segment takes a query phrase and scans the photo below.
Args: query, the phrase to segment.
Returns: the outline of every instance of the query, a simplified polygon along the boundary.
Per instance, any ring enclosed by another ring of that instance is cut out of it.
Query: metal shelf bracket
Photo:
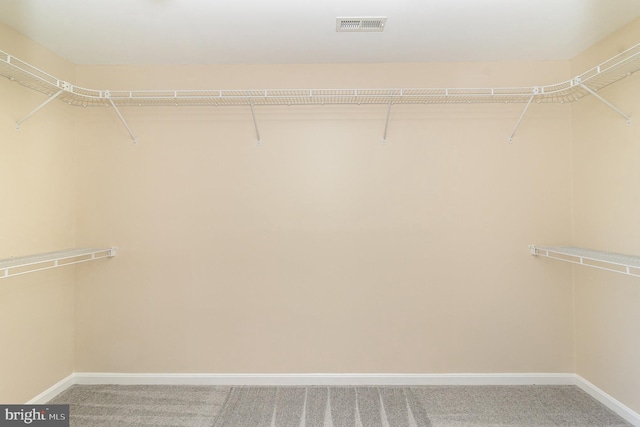
[[[515,134],[528,109],[530,106],[535,96],[536,95],[532,95],[529,99],[515,126],[512,132],[509,137],[509,143],[513,143],[513,137]]]
[[[261,146],[261,140],[255,114],[253,101],[251,98],[250,103],[250,105],[253,121],[257,139],[257,144]]]
[[[44,107],[58,97],[63,93],[62,89],[55,94],[51,96],[44,102],[28,114],[21,119],[16,122],[16,130],[20,130],[19,129],[20,124],[27,120],[29,118],[38,111]]]
[[[105,92],[105,98],[107,98],[112,106],[116,112],[121,121],[129,133],[131,137],[133,140],[134,144],[137,144],[137,139],[135,135],[131,129],[126,122],[124,118],[118,109],[113,101],[109,96],[109,91]]]
[[[593,90],[581,83],[580,82],[580,86],[585,90],[602,102],[613,110],[620,115],[626,119],[627,123],[627,125],[631,125],[632,124],[631,117],[616,107],[608,101],[602,97]]]
[[[394,98],[390,97],[388,105],[387,113],[384,131],[383,138],[383,144],[386,144],[387,134],[389,121],[391,109],[393,99]]]

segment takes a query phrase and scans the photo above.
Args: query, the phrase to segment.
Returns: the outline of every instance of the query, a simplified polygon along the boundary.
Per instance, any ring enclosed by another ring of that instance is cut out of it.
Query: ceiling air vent
[[[385,17],[338,17],[336,20],[336,32],[380,32],[384,30],[387,18]]]

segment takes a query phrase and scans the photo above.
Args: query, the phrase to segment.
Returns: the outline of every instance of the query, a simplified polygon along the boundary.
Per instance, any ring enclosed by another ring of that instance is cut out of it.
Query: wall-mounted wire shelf
[[[0,51],[0,74],[20,84],[49,96],[48,100],[18,122],[16,127],[55,98],[74,106],[113,106],[135,142],[135,136],[118,110],[117,106],[251,106],[256,132],[260,141],[253,106],[274,105],[388,104],[387,125],[391,105],[400,104],[509,103],[526,103],[525,109],[509,139],[511,141],[515,131],[531,103],[557,103],[574,102],[587,95],[594,95],[630,122],[631,118],[597,95],[597,91],[640,70],[640,43],[569,80],[556,84],[522,87],[465,88],[389,88],[335,89],[276,89],[240,90],[99,90],[80,87],[55,77],[5,52]]]
[[[574,247],[540,247],[533,245],[529,245],[531,255],[542,256],[562,261],[633,276],[640,277],[640,257],[636,256],[599,251],[589,249]]]
[[[61,267],[69,265],[116,256],[116,248],[112,248],[103,249],[72,249],[47,253],[4,259],[0,260],[0,279],[53,268]]]
[[[0,74],[25,86],[51,96],[62,90],[59,100],[78,106],[99,105],[110,105],[110,100],[119,106],[131,105],[136,106],[214,105],[225,106],[276,105],[368,104],[388,104],[390,100],[395,104],[413,104],[482,103],[527,103],[533,95],[534,101],[556,103],[573,102],[589,94],[582,85],[587,85],[592,90],[596,91],[633,73],[640,69],[640,43],[570,80],[551,85],[524,87],[468,88],[404,88],[352,89],[287,89],[263,90],[99,90],[80,87],[57,78],[7,53],[0,51]]]

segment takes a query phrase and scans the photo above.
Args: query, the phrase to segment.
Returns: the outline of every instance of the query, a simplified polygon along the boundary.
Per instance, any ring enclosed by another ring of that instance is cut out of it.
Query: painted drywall
[[[638,193],[640,148],[640,108],[637,101],[640,94],[640,75],[635,74],[623,81],[601,90],[600,95],[633,118],[633,126],[627,126],[626,120],[593,97],[586,98],[573,105],[574,243],[579,246],[621,253],[640,255],[640,198]],[[637,332],[640,321],[640,288],[637,278],[589,269],[576,267],[574,273],[576,309],[576,359],[577,373],[634,410],[640,413],[640,337]],[[640,19],[582,54],[571,63],[573,72],[590,67],[640,42]]]
[[[543,263],[528,254],[528,243],[571,241],[571,110],[569,105],[533,105],[511,145],[507,141],[524,105],[450,105],[446,106],[393,106],[386,145],[381,144],[387,106],[261,107],[255,109],[263,145],[257,146],[250,110],[246,108],[121,108],[122,113],[140,141],[135,146],[112,108],[79,108],[77,130],[77,238],[79,246],[118,245],[120,255],[105,264],[78,266],[76,371],[83,372],[337,373],[574,372],[571,268],[565,265]],[[77,66],[78,85],[108,89],[405,87],[517,85],[545,84],[569,78],[569,62],[535,63],[199,66]]]
[[[131,372],[418,372],[576,372],[638,412],[639,375],[636,364],[640,347],[636,335],[638,291],[634,279],[530,257],[527,243],[568,243],[638,255],[638,205],[635,193],[638,129],[589,96],[571,106],[533,105],[510,146],[506,141],[523,105],[393,106],[387,145],[380,144],[386,110],[383,106],[256,108],[263,144],[257,147],[250,112],[245,108],[122,108],[140,143],[134,146],[114,112],[107,108],[74,109],[54,102],[14,132],[13,123],[43,101],[43,96],[1,79],[0,127],[3,183],[0,258],[75,246],[120,246],[117,259],[77,267],[76,302],[73,267],[0,281],[0,338],[6,345],[0,355],[0,401],[22,402],[74,371]],[[571,61],[538,63],[128,67],[74,67],[4,26],[0,27],[2,48],[56,75],[84,85],[114,89],[151,88],[373,87],[530,85],[565,80],[640,40],[638,21]],[[638,80],[637,75],[600,92],[634,117]]]
[[[67,105],[52,103],[23,124],[18,133],[14,124],[48,98],[0,77],[0,191],[0,259],[69,248],[75,245],[75,162],[73,117]],[[75,346],[74,317],[74,294],[75,276],[73,266],[0,280],[0,403],[24,403],[73,372]],[[75,67],[0,23],[0,48],[25,60],[37,62],[41,67],[63,78],[71,80],[75,79]]]

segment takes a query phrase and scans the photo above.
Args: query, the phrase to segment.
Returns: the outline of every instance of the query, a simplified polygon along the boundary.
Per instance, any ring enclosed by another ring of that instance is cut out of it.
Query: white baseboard
[[[60,381],[31,400],[26,404],[39,404],[47,402],[74,384],[162,385],[271,385],[275,386],[298,385],[352,385],[356,386],[377,385],[415,386],[424,385],[575,385],[590,395],[636,427],[640,427],[640,415],[580,376],[572,373],[542,373],[454,374],[166,374],[144,373],[98,373],[83,372],[75,373]]]
[[[50,387],[46,390],[27,402],[28,405],[43,404],[49,401],[73,385],[75,382],[74,374],[72,374]]]
[[[532,384],[549,385],[574,385],[575,374],[141,374],[76,372],[74,376],[75,384],[172,384],[195,385],[349,385],[505,385],[528,385]]]
[[[161,384],[184,385],[300,385],[353,385],[357,386],[372,385],[530,385],[534,384],[545,385],[574,385],[575,374],[515,374],[511,373],[495,374],[143,374],[121,373],[75,373],[74,378],[76,384]]]
[[[606,406],[628,422],[637,427],[640,427],[640,414],[634,411],[580,376],[576,374],[575,377],[575,385]]]

